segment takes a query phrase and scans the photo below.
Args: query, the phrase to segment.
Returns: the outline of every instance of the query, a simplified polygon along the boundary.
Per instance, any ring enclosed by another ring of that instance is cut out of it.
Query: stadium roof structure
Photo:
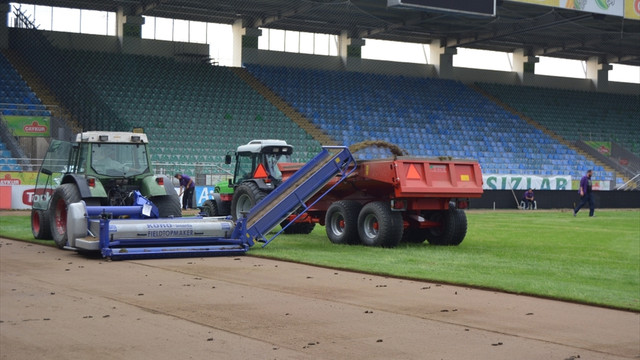
[[[366,38],[428,44],[438,40],[442,46],[511,52],[522,48],[526,56],[545,56],[581,60],[597,57],[602,62],[640,66],[640,21],[616,16],[597,14],[521,2],[497,0],[495,17],[487,16],[471,16],[462,14],[392,8],[387,7],[387,0],[108,0],[27,0],[22,3],[107,11],[116,11],[121,7],[125,14],[151,16],[229,24],[242,20],[244,27],[257,27],[319,33],[338,34],[344,33],[353,38]]]

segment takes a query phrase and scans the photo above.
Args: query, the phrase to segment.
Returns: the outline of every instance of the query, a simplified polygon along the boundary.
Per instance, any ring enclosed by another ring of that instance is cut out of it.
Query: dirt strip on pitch
[[[73,252],[12,240],[0,239],[0,359],[9,359],[241,359],[561,359],[636,359],[640,357],[640,314],[462,287],[383,277],[258,258],[252,256],[114,261],[86,257]]]

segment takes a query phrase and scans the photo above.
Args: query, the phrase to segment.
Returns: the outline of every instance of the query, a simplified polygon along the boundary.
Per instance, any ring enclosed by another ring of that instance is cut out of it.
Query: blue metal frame
[[[115,259],[216,256],[244,254],[253,245],[255,239],[265,239],[264,235],[295,210],[302,207],[304,211],[299,214],[296,219],[300,216],[356,169],[356,162],[347,147],[327,146],[320,153],[250,210],[246,218],[238,220],[229,238],[213,237],[192,238],[182,237],[143,239],[134,238],[112,240],[110,234],[110,216],[125,216],[133,218],[157,217],[157,208],[142,196],[136,197],[136,205],[127,207],[87,207],[88,222],[100,222],[99,247],[103,258]],[[339,180],[308,206],[304,203],[337,174]],[[153,207],[151,216],[142,216],[142,209],[149,204]],[[284,228],[264,243],[264,247],[282,232]],[[340,150],[332,156],[329,150]],[[260,218],[253,218],[267,210]],[[253,224],[247,227],[248,221]]]
[[[90,217],[103,216],[101,217],[114,216],[120,217],[125,216],[132,219],[155,218],[159,218],[159,210],[152,202],[142,195],[138,190],[133,191],[134,205],[128,206],[87,206],[86,209],[87,215]],[[150,215],[144,215],[144,208],[146,205],[149,209]]]
[[[347,148],[335,146],[324,146],[323,149],[333,149],[337,148],[346,150],[334,156],[330,162],[316,173],[318,178],[316,183],[312,186],[316,186],[308,192],[305,198],[299,193],[305,190],[293,193],[297,201],[290,212],[302,207],[302,211],[291,221],[262,245],[262,248],[266,246],[305,213],[335,187],[350,175],[356,168],[356,162],[352,155]],[[336,183],[317,197],[315,201],[308,205],[305,204],[306,198],[313,195],[332,178],[336,176],[336,172],[331,172],[331,164],[337,168],[337,173],[339,177]],[[311,164],[323,154],[321,153],[308,163]],[[307,181],[316,180],[314,176]],[[300,188],[307,184],[306,182]],[[302,171],[300,171],[304,175]]]

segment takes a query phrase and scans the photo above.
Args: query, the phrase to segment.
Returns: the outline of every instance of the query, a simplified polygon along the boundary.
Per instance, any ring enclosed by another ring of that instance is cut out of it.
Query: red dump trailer
[[[434,245],[459,245],[467,233],[467,220],[463,209],[467,209],[469,198],[478,198],[483,194],[481,169],[477,161],[468,160],[430,159],[402,156],[392,159],[387,159],[359,161],[354,172],[313,205],[314,197],[305,202],[309,208],[307,213],[296,220],[297,224],[303,222],[325,225],[328,238],[335,244],[362,244],[371,246],[394,247],[401,241],[420,243],[426,241]],[[300,164],[280,164],[284,181],[300,168]],[[336,184],[334,179],[324,187],[328,188]]]

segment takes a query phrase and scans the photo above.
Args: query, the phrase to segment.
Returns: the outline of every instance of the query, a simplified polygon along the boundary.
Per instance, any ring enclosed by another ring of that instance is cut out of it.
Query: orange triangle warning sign
[[[254,173],[253,178],[268,178],[268,174],[263,165],[261,164],[259,164]]]
[[[407,179],[410,180],[420,180],[421,178],[419,173],[416,168],[412,163],[409,167],[409,169],[407,175]]]

